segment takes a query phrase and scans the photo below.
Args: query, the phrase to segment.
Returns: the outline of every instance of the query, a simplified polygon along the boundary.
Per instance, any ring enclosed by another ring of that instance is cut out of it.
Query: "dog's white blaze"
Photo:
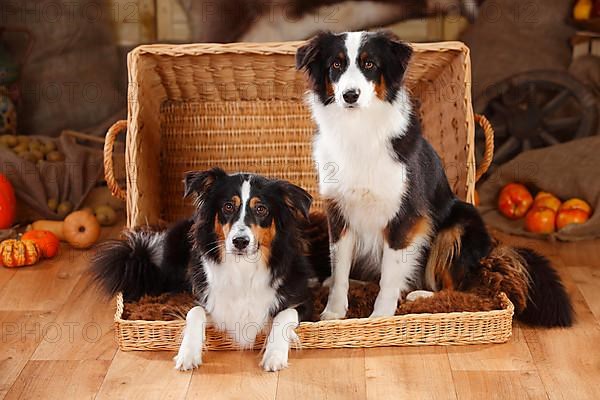
[[[248,204],[250,199],[251,181],[251,177],[249,179],[243,182],[240,191],[241,197],[240,212],[238,220],[233,224],[226,240],[226,252],[232,252],[236,249],[233,243],[233,238],[243,233],[249,238],[250,242],[247,248],[248,254],[257,251],[258,245],[257,241],[250,228],[246,225],[244,221]]]
[[[343,93],[351,89],[358,89],[360,93],[356,106],[361,107],[365,107],[369,106],[374,96],[375,92],[373,83],[368,81],[361,71],[358,64],[359,51],[362,43],[363,32],[349,32],[346,37],[345,44],[348,64],[347,68],[340,77],[338,81],[333,83],[336,100],[335,104],[342,107],[345,103],[343,97]]]

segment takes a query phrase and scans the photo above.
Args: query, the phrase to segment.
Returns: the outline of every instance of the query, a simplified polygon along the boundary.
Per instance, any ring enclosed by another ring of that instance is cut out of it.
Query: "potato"
[[[40,151],[42,146],[42,145],[38,140],[32,139],[28,144],[29,150],[32,151],[37,150],[35,151]]]
[[[48,142],[44,142],[41,147],[41,151],[45,154],[47,154],[55,150],[56,150],[56,145],[55,143],[51,141],[46,141]]]
[[[27,152],[29,151],[29,148],[27,144],[25,143],[21,143],[17,145],[11,150],[17,154]]]
[[[54,212],[56,212],[58,207],[58,200],[55,198],[50,198],[47,200],[47,204],[50,210],[51,210]]]
[[[15,135],[11,135],[7,134],[6,135],[2,135],[0,138],[0,142],[4,143],[8,147],[15,147],[17,144],[18,143],[17,138]]]
[[[57,212],[60,217],[64,217],[70,213],[73,209],[73,205],[70,201],[65,201],[60,203],[57,207]]]
[[[117,220],[117,215],[114,209],[107,205],[103,205],[95,208],[94,212],[97,219],[101,226],[110,226],[115,224]]]
[[[30,150],[30,152],[35,159],[37,161],[35,162],[40,161],[44,159],[44,155],[41,150]]]
[[[46,156],[46,160],[52,162],[56,162],[63,161],[66,159],[65,158],[64,154],[58,151],[50,151]]]
[[[17,137],[16,138],[19,145],[24,144],[28,145],[30,138],[27,136],[21,135],[17,135]]]

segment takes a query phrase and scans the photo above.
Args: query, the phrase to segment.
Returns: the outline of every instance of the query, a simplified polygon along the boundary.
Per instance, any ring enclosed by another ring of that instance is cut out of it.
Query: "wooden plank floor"
[[[293,351],[289,368],[278,373],[264,373],[258,366],[260,355],[256,352],[205,352],[204,365],[198,370],[184,373],[173,370],[172,352],[119,352],[114,342],[112,327],[113,303],[99,296],[91,286],[85,273],[90,253],[64,248],[59,258],[26,269],[14,270],[0,268],[0,398],[13,399],[180,399],[191,398],[230,399],[370,399],[405,398],[430,399],[600,399],[600,241],[561,244],[529,240],[499,235],[505,241],[534,248],[550,257],[557,266],[574,301],[578,322],[570,329],[535,329],[515,323],[512,339],[507,344],[446,347],[423,347]],[[115,234],[118,228],[104,232],[105,237]]]

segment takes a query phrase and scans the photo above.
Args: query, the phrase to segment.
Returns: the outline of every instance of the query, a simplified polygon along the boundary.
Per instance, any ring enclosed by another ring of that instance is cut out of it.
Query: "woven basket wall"
[[[505,343],[512,336],[512,319],[514,312],[514,307],[505,294],[500,294],[503,309],[483,312],[462,312],[427,314],[412,314],[392,317],[368,318],[311,322],[301,322],[295,331],[301,340],[291,346],[300,349],[359,348],[390,346],[437,345],[456,345],[498,343]],[[119,348],[124,351],[139,350],[158,351],[162,350],[177,351],[179,347],[185,320],[173,321],[156,321],[128,320],[122,319],[124,306],[122,296],[118,294],[115,318],[115,332]],[[237,345],[231,339],[209,326],[206,333],[205,350],[237,350]],[[258,337],[254,349],[261,349],[264,342],[264,335]]]
[[[311,156],[311,142],[315,127],[303,100],[306,89],[304,75],[295,69],[294,55],[299,42],[251,44],[146,45],[137,48],[128,55],[129,83],[129,113],[126,157],[128,225],[155,224],[161,219],[170,221],[190,213],[190,204],[182,200],[182,177],[184,172],[194,169],[204,169],[218,165],[229,171],[250,171],[289,180],[307,189],[316,198],[315,206],[319,207],[316,171]],[[414,44],[414,54],[407,73],[406,82],[419,106],[418,111],[425,135],[441,156],[453,189],[458,196],[472,202],[474,194],[475,170],[473,150],[474,125],[470,94],[470,64],[467,46],[457,42]]]
[[[138,47],[128,55],[129,83],[129,119],[115,124],[108,132],[105,147],[105,177],[114,195],[127,200],[128,227],[174,220],[191,213],[191,205],[182,200],[184,172],[220,166],[231,172],[248,171],[289,180],[307,189],[316,199],[315,206],[319,207],[316,170],[311,155],[311,143],[315,127],[303,100],[306,89],[304,76],[295,70],[294,54],[300,42],[287,43],[248,44],[154,45]],[[453,190],[459,197],[473,202],[476,176],[474,154],[474,122],[470,94],[470,65],[468,49],[461,43],[414,44],[414,52],[405,81],[416,100],[424,134],[441,156]],[[407,315],[387,318],[302,323],[297,330],[303,348],[366,347],[393,345],[489,343],[506,341],[511,336],[513,307],[504,296],[504,309],[496,311]],[[173,350],[178,347],[183,321],[130,321],[122,319],[123,302],[118,296],[115,329],[120,348],[124,350]],[[114,177],[112,147],[117,133],[127,127],[126,153],[127,187],[121,190]],[[232,349],[236,346],[225,336],[209,330],[207,349]],[[484,169],[491,162],[493,133],[489,124],[482,119],[487,146]]]

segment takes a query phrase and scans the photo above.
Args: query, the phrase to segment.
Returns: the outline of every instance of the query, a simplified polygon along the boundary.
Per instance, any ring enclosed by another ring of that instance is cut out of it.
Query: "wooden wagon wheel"
[[[499,165],[513,158],[522,151],[549,146],[594,134],[596,127],[596,101],[593,94],[584,86],[565,72],[543,70],[518,74],[492,86],[476,99],[474,106],[475,112],[485,115],[494,127],[495,135],[494,145],[495,149],[493,165]],[[476,150],[478,155],[484,154],[484,133],[478,130],[476,134]]]

